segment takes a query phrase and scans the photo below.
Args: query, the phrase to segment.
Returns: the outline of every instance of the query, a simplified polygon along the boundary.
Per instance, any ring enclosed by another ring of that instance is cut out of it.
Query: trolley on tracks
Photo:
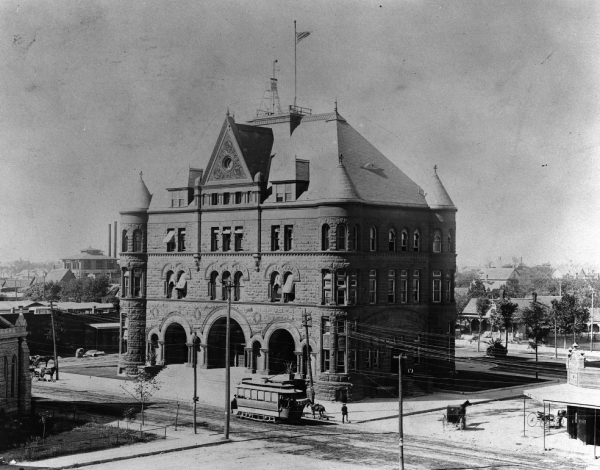
[[[293,380],[274,382],[265,378],[261,381],[255,381],[251,378],[245,378],[237,386],[236,400],[237,404],[237,410],[232,410],[241,418],[274,422],[282,420],[289,421],[299,421],[303,414],[303,410],[308,402],[305,391],[297,388]]]

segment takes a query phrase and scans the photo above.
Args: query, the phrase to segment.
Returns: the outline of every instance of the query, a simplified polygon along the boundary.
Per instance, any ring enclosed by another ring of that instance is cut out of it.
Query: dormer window
[[[276,195],[276,202],[286,202],[293,201],[292,194],[292,183],[281,183],[275,185]]]
[[[188,205],[187,202],[187,189],[182,189],[184,190],[174,190],[170,191],[171,195],[171,207],[185,207]]]

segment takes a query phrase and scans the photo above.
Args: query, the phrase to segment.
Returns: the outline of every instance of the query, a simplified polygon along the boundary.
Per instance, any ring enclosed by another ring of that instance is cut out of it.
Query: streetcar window
[[[251,390],[251,399],[256,400],[257,398],[257,390]]]
[[[257,399],[260,401],[264,401],[265,397],[265,392],[263,391],[258,391]]]
[[[277,403],[277,393],[271,393],[270,396],[270,401],[274,403]]]
[[[244,397],[248,399],[250,398],[250,390],[248,389],[244,389]]]

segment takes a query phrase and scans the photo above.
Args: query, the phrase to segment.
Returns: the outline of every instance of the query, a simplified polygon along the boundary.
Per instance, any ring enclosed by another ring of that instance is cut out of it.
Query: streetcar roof
[[[304,390],[295,389],[293,381],[285,382],[261,382],[259,383],[250,381],[252,379],[245,379],[249,381],[242,380],[237,386],[239,388],[245,388],[249,389],[273,392],[284,394],[289,394],[304,393]]]

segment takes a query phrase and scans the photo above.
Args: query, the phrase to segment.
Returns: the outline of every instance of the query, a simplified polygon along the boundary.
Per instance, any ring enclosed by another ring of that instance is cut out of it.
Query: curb
[[[190,445],[157,451],[144,452],[137,454],[133,454],[126,456],[109,458],[71,464],[58,467],[52,467],[46,466],[46,468],[50,468],[58,470],[66,469],[70,469],[113,462],[137,458],[182,451],[204,447],[216,446],[233,442],[231,439],[225,440],[201,444]]]

